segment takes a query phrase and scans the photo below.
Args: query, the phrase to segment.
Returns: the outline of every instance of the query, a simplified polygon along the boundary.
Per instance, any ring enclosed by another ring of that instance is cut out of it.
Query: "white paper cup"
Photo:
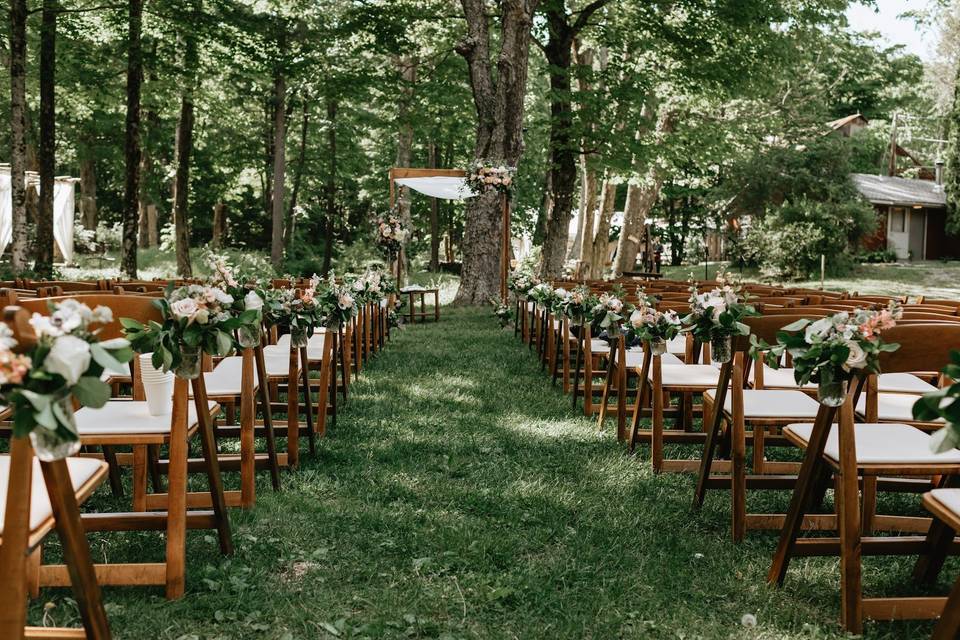
[[[149,415],[154,416],[168,415],[172,413],[172,398],[174,386],[174,372],[164,372],[153,367],[151,360],[152,354],[141,354],[140,362],[141,382],[144,389]]]

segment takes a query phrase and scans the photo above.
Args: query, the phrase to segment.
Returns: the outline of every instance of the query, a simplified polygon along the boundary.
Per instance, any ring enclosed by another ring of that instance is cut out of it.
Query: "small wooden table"
[[[413,289],[400,292],[408,297],[408,310],[405,315],[410,323],[415,323],[418,319],[422,322],[427,322],[432,315],[434,321],[439,322],[440,316],[439,289]],[[432,311],[427,310],[425,300],[427,295],[432,295],[434,302]],[[415,311],[415,297],[419,295],[420,307],[420,311]]]

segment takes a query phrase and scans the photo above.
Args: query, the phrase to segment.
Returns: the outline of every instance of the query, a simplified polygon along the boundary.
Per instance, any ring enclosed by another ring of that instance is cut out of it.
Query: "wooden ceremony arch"
[[[468,175],[466,171],[455,169],[445,169],[394,167],[389,170],[389,204],[392,212],[396,198],[396,180],[408,178],[448,177],[464,178]],[[511,215],[509,198],[506,193],[501,193],[502,224],[501,247],[500,282],[500,294],[502,303],[507,303],[507,281],[510,269],[510,229]],[[398,286],[400,286],[402,271],[402,255],[398,258],[397,275]]]

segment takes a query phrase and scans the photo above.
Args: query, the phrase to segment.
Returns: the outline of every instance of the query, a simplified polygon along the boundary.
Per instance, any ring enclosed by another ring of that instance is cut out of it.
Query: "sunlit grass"
[[[699,514],[691,512],[692,476],[652,473],[645,449],[635,458],[626,456],[609,426],[599,433],[595,421],[572,412],[568,401],[540,370],[538,361],[507,332],[498,330],[489,310],[444,309],[440,323],[414,326],[400,332],[364,372],[314,460],[307,456],[300,470],[283,475],[283,493],[274,494],[265,475],[260,476],[256,509],[231,512],[237,552],[231,559],[222,558],[208,532],[190,532],[187,595],[178,602],[165,602],[159,589],[107,588],[105,596],[116,638],[201,639],[446,638],[599,638],[812,639],[839,638],[836,559],[818,558],[795,562],[784,589],[769,589],[764,582],[776,537],[752,532],[741,546],[730,543],[728,494],[716,491]],[[155,534],[98,534],[90,537],[96,558],[157,558],[163,539]],[[909,592],[910,559],[868,559],[865,581],[867,594]],[[868,638],[928,637],[930,623],[870,623]],[[53,600],[52,619],[59,623],[77,620],[65,591],[46,590],[31,612],[38,623],[44,601]],[[783,509],[787,495],[750,495],[751,509]],[[757,615],[758,627],[747,630],[739,623],[744,613]],[[115,504],[102,489],[94,500],[100,506]],[[951,581],[959,569],[951,562],[945,574]]]

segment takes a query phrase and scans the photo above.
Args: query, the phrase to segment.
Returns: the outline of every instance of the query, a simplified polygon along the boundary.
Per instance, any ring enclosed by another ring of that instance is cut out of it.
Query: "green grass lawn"
[[[187,595],[178,602],[165,602],[159,589],[111,588],[104,593],[116,638],[204,639],[427,638],[603,638],[810,639],[839,638],[837,560],[820,558],[795,562],[784,589],[769,589],[763,582],[776,537],[753,532],[741,546],[730,543],[728,495],[711,495],[702,513],[690,512],[694,478],[686,475],[653,476],[645,452],[627,457],[609,429],[599,432],[594,421],[572,412],[569,401],[542,374],[535,358],[507,331],[500,331],[488,310],[444,309],[440,325],[417,325],[400,332],[351,389],[350,402],[312,460],[308,455],[301,469],[283,476],[283,492],[272,494],[265,474],[259,479],[257,508],[249,512],[231,511],[237,554],[228,560],[219,556],[214,538],[205,532],[189,533]],[[158,559],[163,539],[155,534],[98,534],[90,537],[95,560]],[[867,594],[911,593],[908,581],[911,559],[870,559],[866,563]],[[48,598],[57,605],[47,613],[54,623],[75,621],[75,608],[62,591],[46,591],[31,611],[36,623]],[[928,637],[930,623],[869,624],[867,638]],[[788,496],[750,500],[750,508],[783,507]],[[757,616],[755,629],[740,625],[744,613]],[[94,500],[100,505],[114,504],[102,488]],[[945,575],[951,581],[960,569],[951,563]]]

